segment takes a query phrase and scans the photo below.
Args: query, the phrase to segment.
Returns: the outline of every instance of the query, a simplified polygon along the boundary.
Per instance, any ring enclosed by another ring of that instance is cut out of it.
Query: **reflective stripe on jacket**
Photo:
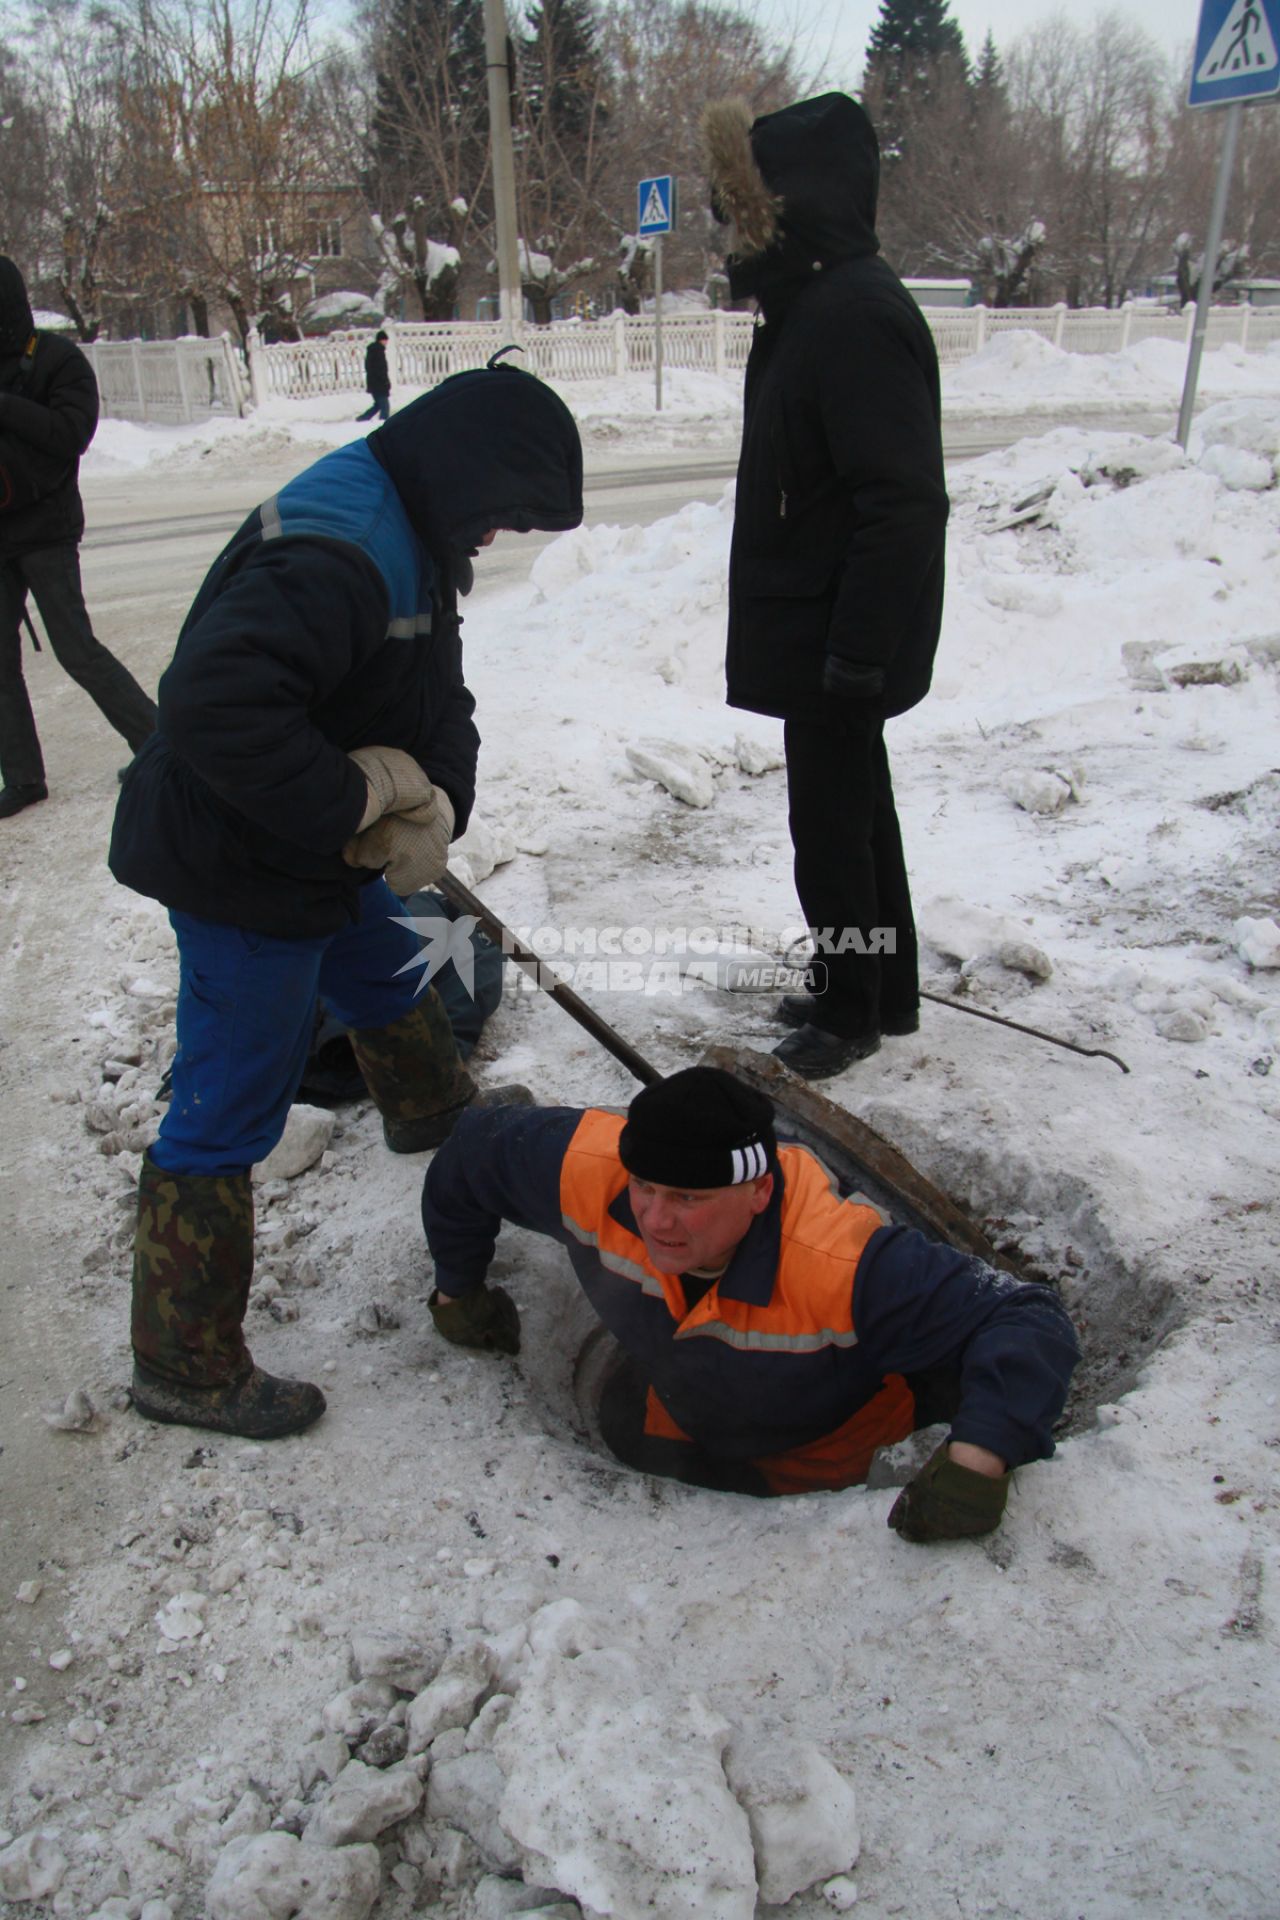
[[[642,1348],[653,1372],[645,1430],[660,1437],[696,1441],[723,1453],[726,1428],[737,1437],[732,1451],[749,1459],[775,1493],[840,1487],[864,1480],[875,1448],[902,1439],[913,1429],[914,1399],[901,1375],[869,1374],[853,1322],[854,1280],[860,1257],[883,1223],[875,1209],[839,1199],[819,1162],[801,1148],[782,1147],[778,1235],[767,1285],[743,1253],[691,1308],[681,1278],[654,1268],[635,1225],[617,1145],[624,1119],[616,1115],[588,1110],[574,1134],[560,1170],[562,1215],[579,1278],[622,1345],[633,1354]],[[588,1261],[611,1278],[590,1285]]]

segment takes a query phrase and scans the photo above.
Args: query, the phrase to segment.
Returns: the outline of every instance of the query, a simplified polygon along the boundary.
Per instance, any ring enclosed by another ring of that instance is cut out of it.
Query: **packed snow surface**
[[[1047,409],[1045,433],[953,470],[948,606],[932,695],[889,733],[930,993],[920,1030],[826,1085],[1064,1293],[1087,1354],[1054,1460],[1019,1471],[1003,1528],[986,1541],[920,1549],[884,1526],[909,1457],[887,1461],[874,1489],[764,1503],[641,1479],[600,1454],[574,1376],[592,1322],[555,1247],[507,1229],[494,1269],[523,1312],[519,1362],[446,1348],[433,1333],[417,1204],[424,1160],[388,1156],[369,1106],[298,1126],[297,1153],[256,1183],[260,1251],[248,1332],[263,1364],[323,1381],[330,1411],[308,1435],[269,1447],[141,1424],[125,1407],[131,1194],[171,1042],[176,960],[165,914],[109,881],[103,784],[5,824],[0,851],[9,1025],[0,1054],[18,1247],[6,1277],[40,1377],[48,1499],[12,1516],[15,1573],[0,1595],[5,1650],[0,1895],[16,1913],[99,1920],[556,1916],[898,1915],[1029,1920],[1261,1920],[1278,1910],[1277,1175],[1280,1139],[1280,615],[1280,356],[1210,354],[1191,448],[1071,421],[1078,395],[1177,405],[1177,372],[1150,348],[1087,363],[1006,339],[947,380],[949,401],[991,390]],[[711,496],[649,527],[588,526],[547,545],[518,584],[485,590],[483,555],[464,633],[483,736],[479,813],[458,860],[495,908],[664,1071],[720,1041],[767,1050],[782,1034],[743,957],[799,958],[778,725],[723,706],[724,581],[733,502]],[[192,431],[105,423],[87,467],[90,517],[123,475],[199,505],[199,474],[308,457],[350,435],[334,400]],[[513,981],[476,1057],[482,1078],[524,1079],[548,1102],[625,1104],[634,1084],[559,1008]],[[732,387],[693,375],[672,381],[671,431],[732,451]],[[123,644],[142,605],[158,671],[211,549],[168,603],[111,599],[103,636]],[[640,398],[564,388],[603,444],[627,445]],[[1068,1040],[1084,1054],[972,1017],[978,1011]]]

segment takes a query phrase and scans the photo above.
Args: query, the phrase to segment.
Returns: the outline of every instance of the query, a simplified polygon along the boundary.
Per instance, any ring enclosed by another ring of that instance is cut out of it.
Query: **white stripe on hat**
[[[741,1184],[760,1177],[767,1171],[767,1157],[761,1143],[753,1142],[744,1148],[731,1149],[731,1184]]]

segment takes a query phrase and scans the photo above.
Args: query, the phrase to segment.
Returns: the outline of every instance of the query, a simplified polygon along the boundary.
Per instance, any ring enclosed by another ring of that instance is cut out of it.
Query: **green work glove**
[[[948,1442],[939,1446],[919,1473],[902,1489],[889,1514],[887,1524],[906,1539],[918,1543],[984,1535],[995,1530],[1005,1512],[1010,1474],[990,1477],[954,1463],[948,1455]]]
[[[461,1346],[517,1354],[520,1349],[520,1323],[518,1311],[510,1295],[502,1288],[481,1286],[453,1298],[434,1289],[428,1303],[437,1331],[448,1341]]]

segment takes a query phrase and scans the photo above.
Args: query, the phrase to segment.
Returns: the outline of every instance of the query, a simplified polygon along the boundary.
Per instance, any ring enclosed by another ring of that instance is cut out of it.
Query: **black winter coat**
[[[364,358],[365,386],[370,395],[376,398],[390,393],[391,385],[388,365],[386,345],[375,339],[366,349]]]
[[[84,513],[77,480],[79,458],[91,442],[98,421],[99,397],[92,365],[75,344],[54,334],[36,333],[27,352],[0,357],[0,557],[17,555],[52,546],[78,543],[84,529]]]
[[[734,293],[754,293],[764,314],[749,356],[730,572],[727,684],[730,705],[774,715],[819,718],[841,691],[879,696],[886,714],[902,713],[928,691],[941,622],[947,501],[943,473],[938,362],[928,325],[896,274],[878,256],[874,227],[878,158],[870,122],[854,103],[836,94],[756,121],[750,143],[764,181],[782,201],[780,237],[765,252],[730,264]]]
[[[368,789],[349,752],[375,743],[406,750],[451,797],[460,835],[473,805],[478,738],[463,674],[457,594],[471,585],[470,552],[489,527],[565,529],[581,521],[581,449],[574,420],[557,395],[528,374],[504,367],[454,376],[374,433],[323,458],[250,516],[213,566],[188,616],[158,691],[159,729],[135,759],[122,787],[108,860],[117,880],[182,912],[286,939],[334,933],[358,917],[358,889],[373,876],[341,858],[364,813]]]

